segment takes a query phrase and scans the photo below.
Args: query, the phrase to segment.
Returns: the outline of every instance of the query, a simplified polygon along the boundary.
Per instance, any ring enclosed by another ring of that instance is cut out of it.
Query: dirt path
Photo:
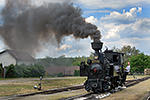
[[[145,81],[135,85],[127,88],[119,92],[115,93],[111,95],[110,96],[110,97],[102,99],[103,100],[147,100],[143,98],[148,95],[150,90],[150,79],[148,80]]]

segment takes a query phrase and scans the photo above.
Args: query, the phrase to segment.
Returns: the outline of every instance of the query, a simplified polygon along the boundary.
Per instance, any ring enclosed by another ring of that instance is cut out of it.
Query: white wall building
[[[23,64],[27,65],[34,64],[34,63],[36,60],[30,55],[26,52],[17,51],[11,50],[5,49],[7,50],[5,50],[1,52],[0,53],[0,63],[2,63],[2,68],[4,72],[2,73],[2,77],[5,77],[6,71],[6,67],[10,65],[11,64],[16,65],[16,64],[20,65]]]

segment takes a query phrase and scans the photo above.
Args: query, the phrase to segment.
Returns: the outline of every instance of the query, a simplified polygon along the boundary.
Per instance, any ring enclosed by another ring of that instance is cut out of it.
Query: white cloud
[[[119,30],[116,28],[117,29],[112,29],[108,30],[108,36],[107,34],[105,38],[108,39],[112,38],[119,39],[121,37],[117,34]]]
[[[5,2],[4,0],[0,0],[0,6],[3,6]]]
[[[150,31],[149,28],[150,30],[150,18],[145,18],[137,20],[137,22],[135,24],[136,28],[137,26],[136,30],[138,30],[138,29],[144,32],[145,31]],[[150,33],[149,32],[149,34],[150,34]]]
[[[104,47],[105,45],[109,47],[107,48],[113,48],[111,47],[115,46],[119,48],[123,47],[125,45],[129,45],[134,46],[142,51],[143,51],[148,54],[150,54],[150,52],[147,48],[150,44],[150,38],[147,37],[150,37],[150,18],[138,18],[137,16],[137,12],[141,12],[142,14],[142,8],[140,7],[139,6],[137,10],[137,8],[132,8],[128,11],[123,10],[123,13],[115,12],[110,13],[110,15],[105,16],[98,20],[98,19],[91,16],[86,19],[87,22],[90,22],[97,25],[99,28],[102,34],[102,42],[104,42]],[[124,23],[127,22],[129,23]]]
[[[70,49],[72,48],[72,45],[63,44],[61,47],[56,49],[57,50],[64,50],[64,52],[67,48]]]
[[[122,0],[91,0],[93,1],[89,0],[32,0],[32,3],[38,5],[44,4],[42,3],[45,2],[72,2],[76,5],[74,6],[78,6],[75,4],[82,5],[83,8],[93,9],[106,8],[112,8],[114,9],[123,8],[130,5],[130,6],[134,6],[149,5],[150,3],[150,1],[148,0],[124,0],[126,1]],[[99,11],[94,10],[92,11],[88,11],[84,13],[95,12],[111,12],[108,10],[97,10]],[[2,2],[5,0],[1,0]]]
[[[113,11],[105,10],[90,10],[92,11],[86,10],[88,11],[84,11],[84,13],[96,13],[94,12],[101,13],[111,13]]]
[[[96,23],[98,21],[96,17],[95,19],[94,16],[91,16],[85,19],[87,21],[85,22],[92,23]]]
[[[121,24],[119,23],[127,24],[131,23],[135,21],[136,21],[137,14],[136,16],[137,12],[141,12],[142,9],[138,7],[138,11],[137,8],[131,8],[129,12],[127,11],[126,13],[124,8],[123,13],[120,13],[115,11],[106,16],[101,18],[101,21],[107,21],[112,22],[118,24],[118,23]]]
[[[43,51],[49,51],[49,49],[45,48],[43,48]]]
[[[71,50],[68,52],[76,52],[78,50]]]
[[[131,6],[137,6],[146,5],[150,5],[150,0],[91,0],[93,1],[89,0],[78,0],[73,2],[83,5],[84,8],[92,9],[105,8],[110,8],[117,9],[126,7],[130,5]]]
[[[141,13],[142,11],[142,7],[138,7],[138,11],[137,12]]]
[[[78,50],[78,53],[82,51],[80,50]]]
[[[125,45],[131,45],[132,47],[135,46],[138,50],[139,48],[142,53],[144,50],[144,53],[149,54],[150,54],[150,52],[148,48],[147,48],[150,44],[150,38],[149,37],[145,38],[139,38],[135,37],[133,38],[127,38],[121,39],[117,41],[111,42],[104,42],[105,47],[106,46],[108,46],[109,50],[110,49],[114,46],[118,48],[121,48]],[[104,48],[103,49],[104,51]]]
[[[135,37],[142,36],[143,38],[145,33],[145,36],[149,35],[150,37],[150,29],[149,31],[150,27],[150,19],[148,18],[137,18],[136,13],[137,15],[138,10],[135,8],[131,8],[129,12],[125,12],[125,10],[123,10],[123,13],[116,12],[110,13],[110,15],[103,17],[99,20],[98,19],[93,17],[93,16],[88,17],[86,20],[88,22],[90,22],[97,25],[101,32],[102,36],[102,40],[109,41],[114,41],[120,39],[120,38]],[[138,8],[140,11],[142,10],[138,7]]]
[[[64,2],[68,2],[72,0],[32,0],[32,3],[38,6],[42,5],[43,3],[52,2],[61,2],[59,3]]]

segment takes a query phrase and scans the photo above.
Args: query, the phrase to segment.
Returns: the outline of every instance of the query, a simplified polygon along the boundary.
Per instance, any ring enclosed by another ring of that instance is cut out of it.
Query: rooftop
[[[11,55],[17,60],[30,61],[35,61],[35,60],[31,55],[26,52],[19,51],[11,50],[5,49],[7,50],[5,50],[1,52],[0,53],[1,54],[5,52],[7,52]]]

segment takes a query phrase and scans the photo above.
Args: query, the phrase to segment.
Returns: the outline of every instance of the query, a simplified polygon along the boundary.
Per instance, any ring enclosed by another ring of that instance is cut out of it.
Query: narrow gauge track
[[[26,94],[14,95],[17,97],[21,97],[34,95],[39,94],[50,94],[62,92],[73,90],[83,89],[84,87],[84,85],[78,85],[80,86],[75,86],[62,88],[58,89],[53,89],[40,92],[32,93]]]
[[[57,100],[94,100],[99,99],[97,100],[110,96],[110,94],[115,93],[115,92],[123,90],[124,89],[118,89],[116,90],[111,91],[111,93],[107,92],[108,93],[95,94],[91,92],[86,94],[79,95],[65,98],[59,99]],[[133,80],[127,80],[126,83],[126,87],[129,87],[139,83],[148,79],[150,79],[150,77],[146,77],[142,78]]]
[[[21,94],[7,97],[5,97],[2,99],[9,98],[22,97],[31,96],[39,94],[52,94],[62,92],[74,90],[83,89],[84,87],[84,85],[78,85],[80,86],[75,86],[63,88],[57,89],[48,90],[34,93],[25,94]],[[75,100],[75,99],[79,100],[79,98],[84,98],[84,100],[87,99],[91,99],[95,100],[97,97],[99,99],[104,97],[105,96],[103,95],[108,96],[111,94],[109,93],[97,94],[93,94],[91,91],[90,93],[79,95],[66,98],[58,99],[61,100]],[[146,77],[142,78],[133,80],[127,80],[126,83],[126,87],[128,87],[138,83],[144,81],[148,79],[150,79],[150,77]],[[100,96],[101,95],[103,96]]]

